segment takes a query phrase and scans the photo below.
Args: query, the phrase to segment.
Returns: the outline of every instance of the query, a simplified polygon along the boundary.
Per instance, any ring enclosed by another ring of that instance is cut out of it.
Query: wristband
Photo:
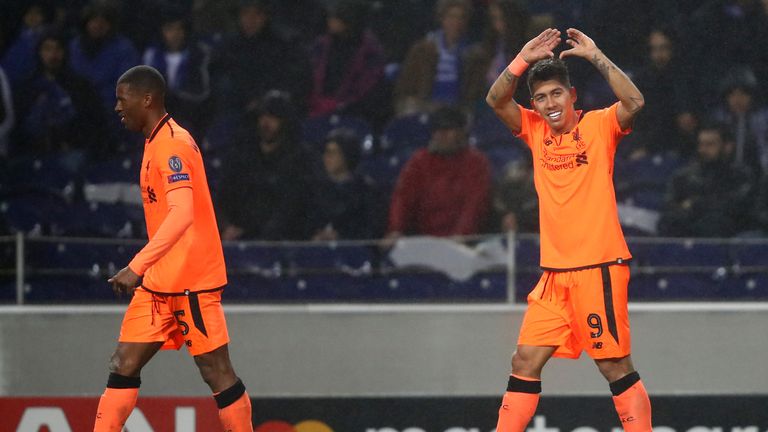
[[[507,70],[512,74],[516,76],[521,77],[522,75],[528,67],[529,63],[527,62],[518,54],[510,64],[508,65]]]

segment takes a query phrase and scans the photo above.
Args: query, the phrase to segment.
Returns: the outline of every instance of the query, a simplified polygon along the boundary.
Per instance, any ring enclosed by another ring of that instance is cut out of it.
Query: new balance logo
[[[603,347],[603,342],[594,342],[592,345],[592,349],[602,349]]]

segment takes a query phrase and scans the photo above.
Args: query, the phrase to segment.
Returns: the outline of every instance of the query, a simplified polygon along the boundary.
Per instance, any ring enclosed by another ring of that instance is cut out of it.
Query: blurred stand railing
[[[242,241],[223,243],[229,279],[225,297],[226,301],[260,303],[368,302],[484,302],[489,303],[522,302],[540,276],[538,235],[504,234],[454,238],[409,237],[385,246],[379,241],[291,242]],[[632,301],[725,300],[768,299],[768,239],[693,239],[633,237],[627,239],[633,254],[630,296]],[[109,303],[124,301],[114,297],[106,279],[129,262],[145,241],[139,240],[29,236],[18,234],[0,238],[0,302],[8,304]]]

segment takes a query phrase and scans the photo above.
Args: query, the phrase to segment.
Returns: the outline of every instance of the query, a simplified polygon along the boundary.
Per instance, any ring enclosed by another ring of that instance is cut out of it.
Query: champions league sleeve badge
[[[168,161],[169,167],[172,171],[178,173],[182,171],[183,165],[181,160],[178,156],[174,155],[170,157]]]

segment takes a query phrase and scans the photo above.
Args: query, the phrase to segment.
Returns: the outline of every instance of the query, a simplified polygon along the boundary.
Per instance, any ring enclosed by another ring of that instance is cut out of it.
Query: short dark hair
[[[533,85],[539,82],[551,80],[555,80],[569,88],[571,87],[569,73],[566,64],[561,60],[555,57],[537,61],[531,68],[528,73],[527,82],[528,88],[532,98],[533,94]]]
[[[117,84],[126,84],[138,90],[150,93],[164,101],[166,86],[165,80],[160,72],[156,69],[147,65],[140,65],[132,67],[128,70],[118,79]]]

